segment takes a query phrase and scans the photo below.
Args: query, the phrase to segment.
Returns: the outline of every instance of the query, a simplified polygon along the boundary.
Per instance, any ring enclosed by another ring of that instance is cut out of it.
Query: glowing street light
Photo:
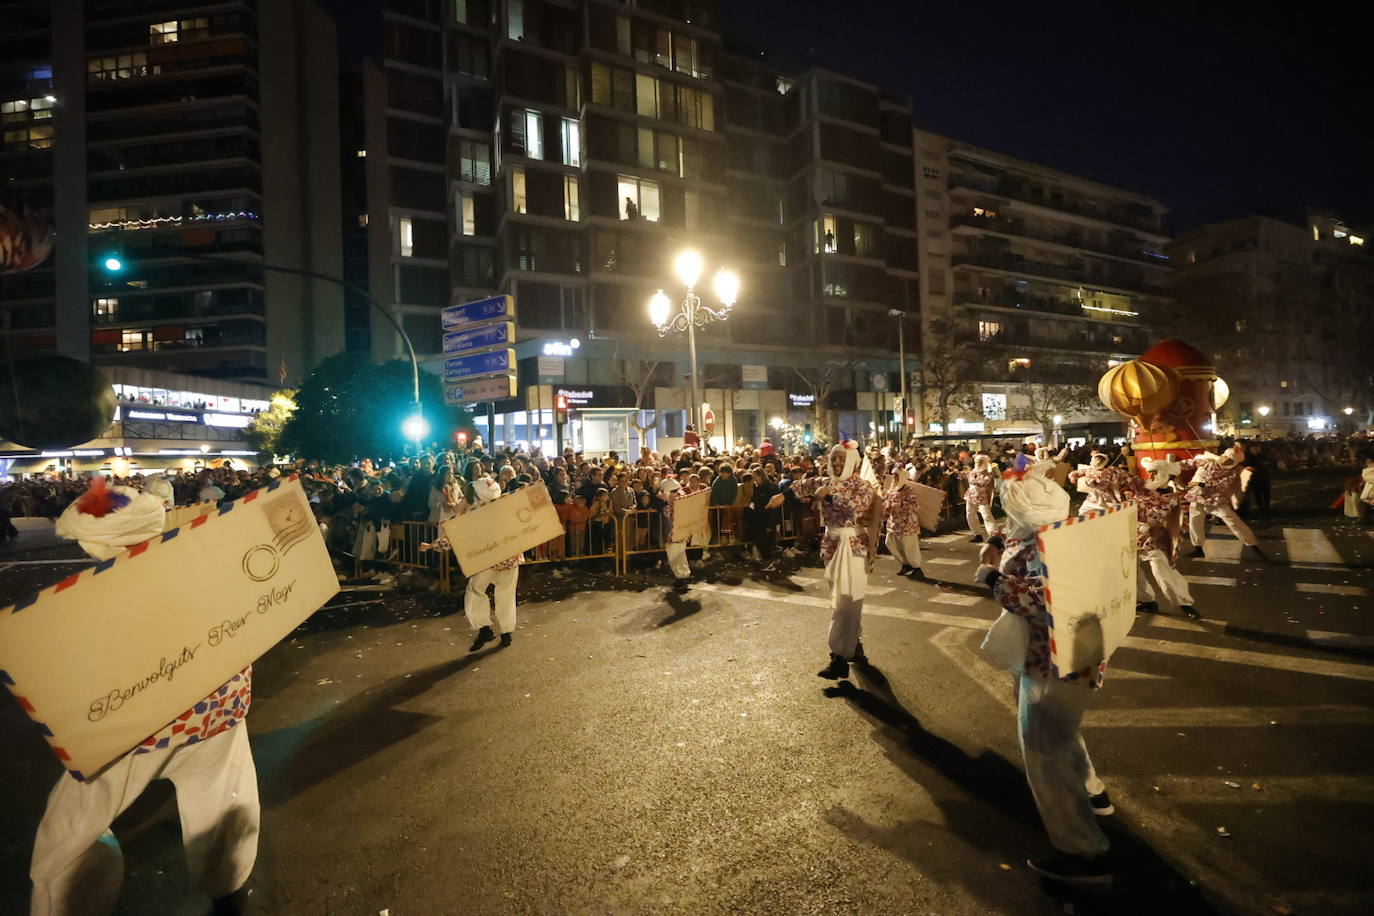
[[[419,445],[430,432],[430,424],[422,414],[417,403],[413,408],[413,412],[402,422],[402,431],[406,438],[415,442],[418,450]]]
[[[1351,416],[1354,412],[1354,408],[1351,406],[1346,406],[1342,412],[1347,416]]]
[[[123,262],[118,256],[110,255],[105,258],[103,262],[103,266],[105,270],[111,273],[117,273],[123,270]]]
[[[1258,412],[1262,417],[1266,417],[1270,414],[1271,410],[1270,406],[1264,405],[1258,406]]]
[[[700,433],[699,390],[695,338],[695,330],[712,322],[727,319],[738,297],[740,283],[737,275],[721,267],[713,279],[713,290],[720,303],[720,307],[713,308],[703,304],[695,289],[704,269],[703,258],[696,251],[689,249],[680,253],[674,261],[674,271],[687,290],[680,308],[676,308],[665,292],[660,288],[648,302],[648,315],[662,337],[672,331],[686,331],[688,336],[691,386],[689,405],[690,420]]]

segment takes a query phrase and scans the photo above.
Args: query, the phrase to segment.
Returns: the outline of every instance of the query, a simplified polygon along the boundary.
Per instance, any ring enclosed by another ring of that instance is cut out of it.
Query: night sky
[[[915,124],[928,130],[1161,198],[1170,209],[1169,228],[1176,234],[1203,223],[1261,211],[1298,218],[1305,204],[1334,210],[1354,228],[1374,229],[1373,42],[1354,1],[1274,4],[1220,0],[1148,3],[1101,0],[1097,3],[989,2],[980,0],[720,0],[723,33],[768,50],[774,63],[790,67],[811,60],[859,76],[912,99]],[[339,18],[344,57],[361,54],[376,36],[355,0],[323,0]]]
[[[1299,213],[1305,204],[1335,209],[1351,226],[1374,225],[1374,182],[1371,178],[1371,40],[1354,3],[1289,3],[1284,10],[1206,0],[1182,5],[1104,1],[1093,5],[1043,3],[917,2],[913,0],[723,0],[724,31],[770,51],[776,64],[812,60],[911,96],[916,126],[1160,198],[1173,210],[1169,221],[1174,232],[1256,210]]]

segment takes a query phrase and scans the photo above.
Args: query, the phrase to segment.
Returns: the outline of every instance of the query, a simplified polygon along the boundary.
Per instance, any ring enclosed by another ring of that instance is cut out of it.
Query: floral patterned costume
[[[830,532],[831,528],[855,528],[850,542],[853,556],[866,559],[869,553],[869,536],[864,521],[876,494],[873,485],[855,476],[837,482],[828,477],[815,477],[794,482],[791,489],[793,495],[801,499],[813,497],[818,489],[826,487],[829,498],[820,501],[822,520],[827,529],[821,543],[822,559],[828,564],[834,555],[840,540],[839,536]]]

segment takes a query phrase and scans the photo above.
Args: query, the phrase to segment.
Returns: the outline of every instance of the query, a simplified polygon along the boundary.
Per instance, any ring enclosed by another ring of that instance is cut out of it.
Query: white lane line
[[[1300,582],[1296,584],[1296,589],[1301,592],[1305,592],[1362,597],[1368,596],[1369,592],[1365,587],[1320,583],[1310,583]]]
[[[965,565],[973,561],[963,559],[938,557],[936,558],[926,558],[924,562],[935,565],[941,565],[954,566]]]
[[[982,599],[972,595],[949,592],[941,592],[930,598],[931,602],[969,607],[978,604]]]
[[[1190,575],[1186,575],[1185,578],[1191,584],[1216,586],[1233,587],[1237,584],[1237,579],[1233,577],[1225,577]]]
[[[1293,566],[1298,567],[1307,564],[1320,564],[1324,567],[1332,565],[1339,566],[1345,565],[1341,556],[1324,533],[1317,529],[1285,528],[1283,534],[1289,561]]]
[[[1273,723],[1288,726],[1327,724],[1357,725],[1374,723],[1374,708],[1350,705],[1336,705],[1261,707],[1230,706],[1224,707],[1200,707],[1184,705],[1167,707],[1089,709],[1085,715],[1085,724],[1100,727],[1266,727]],[[1106,677],[1111,680],[1112,672],[1110,666]]]
[[[802,583],[809,586],[823,586],[828,588],[828,581],[816,578],[794,575],[790,577],[794,582]],[[895,587],[869,584],[867,587],[867,593],[877,596],[883,596],[895,591]]]
[[[1361,649],[1374,648],[1374,636],[1368,636],[1344,633],[1313,630],[1306,630],[1306,635],[1309,641],[1317,645]]]
[[[1208,536],[1205,541],[1204,549],[1207,560],[1213,562],[1239,562],[1243,545],[1240,541],[1230,536],[1229,532],[1224,536],[1214,534]]]
[[[1299,658],[1276,654],[1216,647],[1135,636],[1128,636],[1122,645],[1126,648],[1148,652],[1304,674],[1374,682],[1374,665],[1364,665],[1320,659]],[[864,614],[910,620],[970,630],[984,630],[992,623],[993,617],[978,618],[876,605],[864,604]],[[828,610],[830,605],[829,599],[805,595],[780,594],[762,589],[701,583],[692,586],[693,590],[745,598],[752,598]]]
[[[1137,623],[1149,627],[1183,630],[1195,632],[1208,632],[1208,628],[1202,625],[1202,622],[1186,618],[1157,614],[1140,613],[1137,617]],[[1217,625],[1225,625],[1219,621],[1208,621]]]

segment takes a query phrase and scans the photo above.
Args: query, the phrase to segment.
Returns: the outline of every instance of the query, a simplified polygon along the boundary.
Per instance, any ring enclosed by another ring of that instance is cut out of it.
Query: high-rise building
[[[1211,358],[1231,393],[1218,412],[1220,431],[1239,436],[1307,434],[1369,427],[1374,421],[1374,362],[1368,353],[1374,336],[1374,238],[1367,231],[1350,227],[1331,213],[1312,210],[1286,217],[1256,214],[1203,226],[1174,239],[1168,250],[1178,268],[1170,279],[1177,306],[1176,327]]]
[[[1159,200],[920,130],[915,132],[918,198],[916,216],[921,245],[924,402],[929,429],[948,420],[953,431],[1051,434],[1053,426],[1080,427],[1074,434],[1119,432],[1119,420],[1096,401],[1095,384],[1108,368],[1145,352],[1168,317],[1167,279],[1171,269],[1162,222],[1166,209]]]
[[[717,417],[717,439],[757,441],[796,404],[800,420],[818,398],[843,431],[866,436],[887,427],[898,362],[894,307],[914,311],[915,253],[909,105],[880,97],[875,87],[826,70],[783,75],[755,52],[724,50],[711,0],[555,3],[544,0],[385,0],[378,16],[384,51],[363,67],[367,209],[344,218],[366,222],[370,289],[375,299],[396,309],[418,351],[439,354],[441,307],[502,292],[516,296],[518,319],[519,394],[495,405],[491,430],[482,411],[474,419],[496,441],[551,441],[552,398],[561,388],[580,409],[586,447],[629,447],[636,423],[655,429],[644,440],[680,438],[689,401],[685,340],[658,336],[646,307],[658,288],[680,303],[684,292],[673,271],[674,256],[686,247],[700,251],[708,267],[699,292],[710,306],[710,276],[722,265],[741,275],[740,299],[729,318],[697,332],[702,395]],[[373,315],[369,326],[374,357],[388,358],[404,352],[383,317]]]
[[[5,279],[2,329],[12,348],[55,351],[103,366],[150,369],[265,385],[301,378],[318,360],[343,348],[342,292],[329,282],[267,269],[266,265],[340,276],[339,134],[334,23],[313,0],[232,0],[214,5],[113,0],[0,1],[4,37],[0,44],[0,170],[8,179],[5,189],[51,210],[58,236],[53,257],[43,268]]]

